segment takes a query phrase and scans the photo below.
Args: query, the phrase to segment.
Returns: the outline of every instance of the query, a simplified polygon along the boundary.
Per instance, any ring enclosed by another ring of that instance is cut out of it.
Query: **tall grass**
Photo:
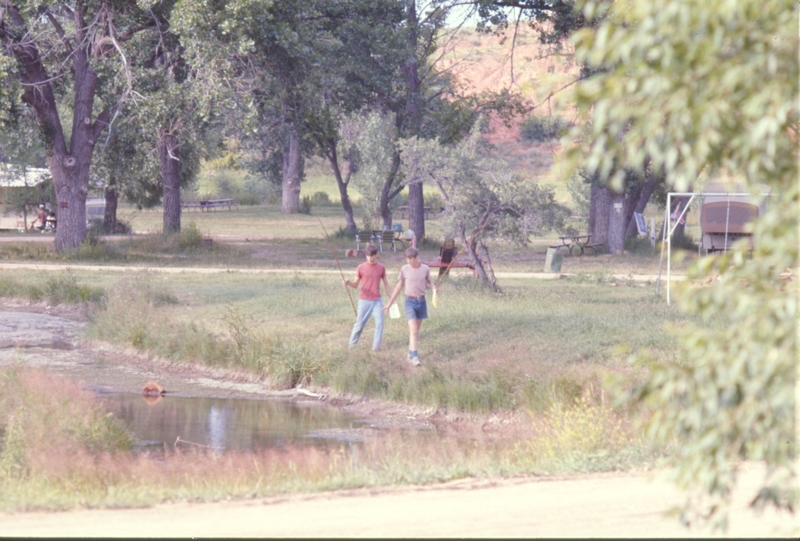
[[[34,281],[23,283],[8,276],[0,275],[0,297],[22,297],[32,301],[46,300],[52,305],[63,304],[74,304],[84,302],[101,302],[105,291],[101,288],[78,282],[77,276],[69,270],[56,276],[38,275]]]
[[[554,408],[532,438],[516,440],[474,437],[471,433],[439,435],[401,431],[378,434],[367,432],[361,444],[272,448],[253,453],[212,454],[202,451],[168,448],[154,456],[130,453],[131,440],[113,417],[99,409],[92,396],[72,382],[35,370],[14,369],[0,374],[0,511],[92,507],[137,506],[179,501],[209,501],[366,486],[434,483],[467,477],[506,476],[529,473],[608,470],[630,465],[630,458],[645,448],[640,445],[625,452],[631,441],[622,424],[602,408],[580,402],[568,409]]]
[[[570,280],[525,282],[508,280],[500,295],[474,285],[473,281],[452,279],[441,286],[439,308],[429,307],[431,318],[424,323],[419,345],[424,367],[414,370],[404,362],[408,331],[402,321],[387,320],[383,352],[372,352],[365,346],[347,350],[347,338],[353,314],[334,277],[297,275],[264,277],[230,274],[215,276],[158,276],[142,272],[108,289],[107,302],[94,312],[90,336],[181,362],[195,362],[249,372],[280,388],[301,384],[328,387],[335,391],[462,411],[528,410],[542,413],[554,404],[569,404],[588,389],[596,398],[607,375],[618,374],[627,379],[639,377],[626,361],[631,352],[645,348],[659,358],[671,358],[674,349],[663,325],[680,320],[681,315],[635,283],[616,280],[605,274],[580,275]],[[365,340],[371,341],[369,326]]]
[[[70,471],[73,457],[81,458],[90,455],[116,452],[130,449],[132,441],[126,431],[95,404],[91,394],[82,390],[73,382],[47,376],[44,372],[13,368],[0,373],[0,433],[2,440],[0,451],[0,482],[3,486],[2,492],[6,492],[11,484],[36,476],[60,475]]]
[[[569,404],[556,403],[550,406],[544,415],[537,418],[534,437],[515,445],[513,460],[520,466],[545,473],[590,472],[618,470],[625,470],[637,465],[653,466],[660,463],[665,450],[658,448],[637,434],[627,419],[602,402],[598,403],[585,394]]]

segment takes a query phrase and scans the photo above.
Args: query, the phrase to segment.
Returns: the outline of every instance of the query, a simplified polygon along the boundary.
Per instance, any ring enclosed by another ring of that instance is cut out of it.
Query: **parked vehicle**
[[[705,187],[704,192],[715,194],[704,196],[700,211],[700,223],[702,234],[702,247],[706,252],[727,251],[734,242],[742,238],[749,238],[752,248],[752,235],[748,224],[763,213],[767,199],[759,200],[747,194],[747,190],[742,185],[715,183]]]

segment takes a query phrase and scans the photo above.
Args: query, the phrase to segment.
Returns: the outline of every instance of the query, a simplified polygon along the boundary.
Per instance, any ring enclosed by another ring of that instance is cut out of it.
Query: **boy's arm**
[[[390,285],[388,280],[384,274],[383,279],[384,287],[387,294],[388,296],[390,289]]]
[[[404,284],[404,280],[399,280],[397,285],[394,290],[387,304],[384,308],[384,311],[388,311],[392,304],[393,304]]]
[[[426,276],[426,283],[429,289],[433,291],[437,290],[436,289],[435,285],[431,278],[430,271],[431,270],[429,270]]]
[[[357,276],[356,280],[352,281],[344,279],[343,278],[343,283],[347,286],[354,288],[356,288],[360,285],[361,277]]]

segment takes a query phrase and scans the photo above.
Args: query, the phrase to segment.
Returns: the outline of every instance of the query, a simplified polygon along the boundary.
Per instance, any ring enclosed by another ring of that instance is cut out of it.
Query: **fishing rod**
[[[338,257],[328,234],[319,216],[315,215],[316,216],[324,232],[327,239],[332,252],[336,261],[342,277],[343,281],[346,281]],[[348,287],[345,282],[344,288],[345,287],[351,305],[357,317],[358,314],[350,292]]]

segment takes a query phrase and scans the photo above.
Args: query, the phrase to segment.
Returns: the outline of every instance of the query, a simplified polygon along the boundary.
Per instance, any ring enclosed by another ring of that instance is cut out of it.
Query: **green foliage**
[[[203,246],[203,235],[193,220],[189,224],[182,229],[179,235],[179,239],[178,244],[181,249],[189,251],[196,250]]]
[[[547,116],[531,115],[520,124],[520,133],[523,141],[530,142],[542,142],[560,137],[565,131],[569,127],[569,123],[558,116]]]
[[[570,195],[577,215],[588,218],[590,213],[591,193],[591,184],[582,174],[577,174],[570,177],[567,183],[567,189]]]
[[[392,169],[392,164],[396,151],[395,147],[397,136],[394,115],[387,114],[375,111],[369,111],[362,115],[355,115],[350,122],[355,125],[348,129],[358,150],[359,164],[358,170],[351,181],[361,194],[364,219],[371,222],[372,218],[380,215],[381,196],[384,185],[389,177]]]
[[[399,141],[403,157],[403,172],[408,183],[431,181],[436,185],[446,204],[444,220],[445,235],[459,239],[465,233],[467,240],[480,231],[479,239],[496,237],[525,243],[531,234],[540,235],[546,230],[559,229],[568,213],[567,209],[555,201],[553,190],[539,185],[534,181],[520,179],[512,175],[503,161],[491,156],[484,147],[477,123],[468,138],[453,146],[443,146],[436,141],[413,138]]]
[[[311,196],[309,201],[312,206],[331,206],[332,202],[328,193],[321,191],[317,191]]]
[[[300,205],[298,209],[299,213],[309,215],[311,214],[312,204],[312,199],[308,196],[302,196],[300,201]]]
[[[573,170],[582,165],[592,174],[607,175],[620,187],[626,167],[642,170],[647,155],[654,167],[664,169],[669,184],[681,192],[703,174],[725,173],[745,180],[754,192],[765,182],[775,195],[754,227],[752,255],[742,244],[726,255],[701,258],[692,266],[681,296],[682,309],[701,320],[676,330],[683,357],[680,363],[655,363],[643,358],[653,372],[649,381],[631,395],[652,411],[649,433],[665,442],[676,442],[677,462],[676,477],[681,486],[701,488],[710,498],[708,508],[694,510],[688,502],[683,515],[688,521],[692,512],[716,518],[724,526],[736,474],[743,460],[765,461],[770,474],[752,498],[756,505],[796,508],[798,501],[796,459],[795,395],[798,315],[796,282],[784,283],[787,273],[798,272],[798,226],[797,145],[798,123],[797,3],[786,0],[715,0],[699,3],[688,0],[673,0],[663,6],[644,1],[620,3],[584,2],[584,14],[590,18],[601,13],[604,20],[594,32],[584,31],[577,36],[577,57],[599,72],[577,86],[577,97],[586,110],[591,107],[591,127],[582,149],[574,148],[569,153]]]
[[[47,277],[42,281],[29,284],[24,284],[7,277],[0,276],[0,297],[22,297],[32,301],[46,300],[50,305],[65,304],[75,304],[83,302],[101,302],[105,295],[105,291],[101,288],[79,283],[74,273],[67,271],[66,273],[53,277]]]
[[[586,396],[580,396],[570,402],[554,404],[546,411],[539,430],[533,439],[516,445],[515,452],[517,460],[524,462],[532,462],[538,470],[554,473],[583,471],[588,472],[613,470],[626,468],[637,459],[635,455],[644,451],[640,442],[634,442],[621,417],[609,407],[592,403]]]

